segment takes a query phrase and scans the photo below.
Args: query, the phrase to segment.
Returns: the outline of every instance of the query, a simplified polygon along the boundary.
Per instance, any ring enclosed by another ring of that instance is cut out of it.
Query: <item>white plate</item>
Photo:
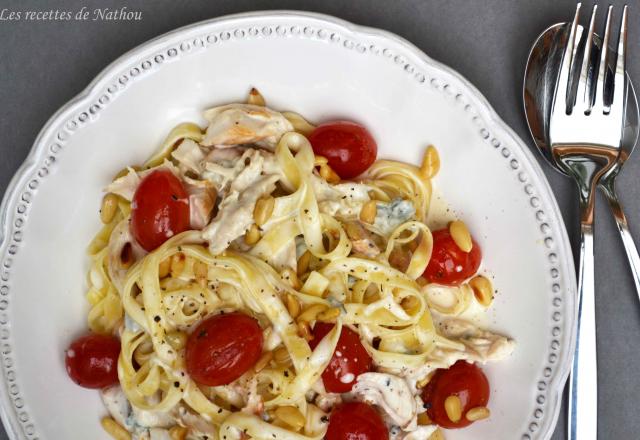
[[[567,236],[552,192],[531,152],[499,118],[477,90],[452,70],[432,60],[405,40],[386,32],[356,26],[327,16],[293,12],[267,12],[232,16],[188,26],[146,43],[115,61],[82,93],[53,116],[41,132],[27,160],[12,181],[2,204],[2,245],[0,249],[0,356],[2,360],[2,418],[11,439],[107,439],[98,424],[103,411],[97,392],[78,388],[66,377],[62,354],[68,343],[86,329],[85,274],[88,264],[84,249],[99,226],[98,212],[102,188],[122,166],[142,162],[177,122],[201,121],[201,110],[210,105],[244,99],[250,85],[258,87],[273,108],[294,110],[316,121],[339,118],[355,119],[370,127],[380,147],[380,156],[417,163],[426,144],[437,145],[443,164],[436,184],[459,216],[468,223],[484,249],[484,267],[494,275],[498,294],[489,314],[490,327],[514,337],[519,344],[511,360],[486,367],[491,384],[491,419],[464,430],[447,433],[447,439],[549,439],[560,408],[560,393],[568,372],[575,318],[575,274]]]

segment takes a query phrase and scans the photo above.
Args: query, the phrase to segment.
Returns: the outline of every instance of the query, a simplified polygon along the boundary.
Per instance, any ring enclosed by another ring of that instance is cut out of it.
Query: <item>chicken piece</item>
[[[214,146],[221,148],[250,144],[254,144],[267,149],[273,150],[280,139],[286,132],[293,131],[293,126],[282,114],[265,107],[247,104],[231,104],[212,108],[204,112],[205,118],[210,122],[201,144],[205,146]]]
[[[370,372],[359,375],[357,381],[352,390],[356,399],[381,408],[388,419],[395,425],[397,425],[404,430],[413,430],[417,425],[417,405],[408,383],[403,378],[390,374],[384,373]]]
[[[185,188],[189,196],[190,220],[190,227],[197,230],[202,229],[209,223],[214,209],[217,196],[217,192],[214,186],[211,182],[204,180],[196,180],[185,177]]]
[[[131,201],[139,184],[141,179],[137,172],[133,169],[129,167],[129,172],[123,176],[116,179],[105,188],[105,193],[112,193],[121,196],[126,200]]]
[[[179,167],[182,173],[189,171],[199,174],[202,172],[202,162],[205,158],[205,155],[201,148],[197,143],[190,139],[183,139],[175,150],[171,153],[172,157],[178,161]]]

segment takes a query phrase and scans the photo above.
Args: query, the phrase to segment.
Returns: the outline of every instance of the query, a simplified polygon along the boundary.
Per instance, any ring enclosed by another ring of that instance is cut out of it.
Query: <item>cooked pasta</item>
[[[357,179],[343,179],[331,165],[333,158],[318,154],[309,139],[316,128],[297,113],[272,111],[254,88],[246,104],[232,104],[206,110],[207,129],[188,122],[174,128],[157,152],[140,167],[125,168],[106,188],[101,217],[105,224],[89,246],[91,265],[88,276],[89,326],[91,332],[118,336],[121,348],[117,363],[118,383],[101,391],[110,415],[102,424],[115,439],[332,439],[333,414],[349,402],[366,402],[382,419],[388,439],[442,439],[442,434],[421,403],[422,389],[439,369],[446,369],[460,360],[479,363],[506,358],[514,348],[511,339],[479,329],[464,318],[469,308],[490,306],[491,285],[486,277],[441,284],[428,275],[436,237],[426,223],[434,178],[441,164],[434,147],[429,147],[421,167],[390,160],[376,160]],[[207,355],[190,348],[208,337],[203,325],[220,316],[247,319],[258,324],[260,344],[245,348],[257,351],[250,366],[225,383],[208,384],[198,379],[192,358]],[[188,222],[181,227],[172,212],[165,220],[159,245],[150,247],[149,223],[140,222],[141,213],[158,195],[142,186],[159,170],[180,182],[185,194],[171,193],[176,212],[186,212]],[[342,356],[342,338],[354,333],[370,364],[362,375],[340,370],[336,386],[329,386],[325,374]],[[463,242],[467,254],[473,245],[466,225],[457,220],[451,230],[455,243]],[[489,411],[484,406],[468,412],[469,421],[485,418]],[[457,399],[457,420],[464,411]],[[326,328],[326,336],[319,336],[319,328]],[[330,392],[347,386],[347,392]]]

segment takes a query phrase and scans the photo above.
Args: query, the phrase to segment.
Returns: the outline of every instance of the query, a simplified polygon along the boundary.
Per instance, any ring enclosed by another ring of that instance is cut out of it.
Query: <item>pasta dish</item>
[[[106,186],[99,215],[104,225],[89,245],[88,302],[88,334],[71,343],[65,357],[67,372],[78,385],[99,389],[109,415],[102,419],[102,426],[114,439],[177,440],[285,439],[290,440],[385,439],[430,440],[443,439],[447,429],[461,428],[489,417],[489,383],[480,365],[509,357],[515,345],[511,339],[480,328],[467,316],[490,307],[494,293],[489,277],[480,273],[481,249],[462,220],[451,221],[444,229],[432,230],[428,224],[433,181],[441,164],[436,148],[429,146],[419,166],[377,158],[377,144],[366,128],[354,122],[334,121],[315,126],[296,113],[271,110],[258,90],[252,89],[246,102],[225,105],[205,110],[206,128],[188,122],[175,127],[155,154],[140,166],[126,167]]]

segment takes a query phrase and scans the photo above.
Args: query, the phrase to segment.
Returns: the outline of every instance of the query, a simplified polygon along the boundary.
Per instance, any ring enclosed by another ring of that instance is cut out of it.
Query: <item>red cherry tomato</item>
[[[473,408],[487,406],[490,395],[489,382],[480,368],[461,359],[448,369],[438,369],[423,391],[422,396],[423,401],[427,407],[427,414],[436,424],[449,429],[461,428],[469,425],[473,422],[466,419],[465,415],[467,411]],[[445,400],[452,395],[458,396],[462,404],[462,418],[457,422],[451,421],[447,415],[444,405]]]
[[[372,360],[368,353],[361,343],[359,335],[355,332],[344,325],[332,358],[322,375],[323,381],[326,391],[334,393],[342,393],[349,392],[357,381],[357,377],[361,374],[370,371],[372,367]],[[316,322],[312,332],[314,339],[309,343],[313,350],[332,329],[335,325],[328,323]]]
[[[336,121],[320,125],[309,135],[309,140],[312,145],[315,154],[327,157],[329,166],[342,178],[347,179],[356,177],[368,169],[375,160],[377,155],[377,144],[366,128],[358,124],[347,121]]]
[[[134,195],[131,214],[131,231],[138,242],[146,251],[152,251],[174,235],[189,229],[190,225],[190,212],[188,195],[180,180],[168,169],[159,169],[152,172],[141,181]]]
[[[116,338],[112,336],[94,334],[90,334],[73,341],[65,353],[65,361],[67,373],[74,382],[82,387],[95,389],[102,388],[118,383],[117,365],[121,347],[120,341]]]
[[[325,440],[388,440],[389,436],[388,431],[379,413],[372,407],[365,403],[353,401],[336,406],[331,413],[328,429],[325,436]]]
[[[189,337],[187,341],[185,353],[186,367],[188,373],[198,383],[210,386],[226,385],[237,379],[254,365],[260,357],[262,352],[263,338],[262,330],[256,319],[241,313],[233,313],[213,316],[201,322]]]
[[[470,252],[465,252],[459,248],[451,236],[448,228],[433,231],[433,249],[431,258],[423,275],[429,281],[445,285],[457,285],[472,276],[477,272],[482,258],[480,246],[472,239],[473,246]]]

